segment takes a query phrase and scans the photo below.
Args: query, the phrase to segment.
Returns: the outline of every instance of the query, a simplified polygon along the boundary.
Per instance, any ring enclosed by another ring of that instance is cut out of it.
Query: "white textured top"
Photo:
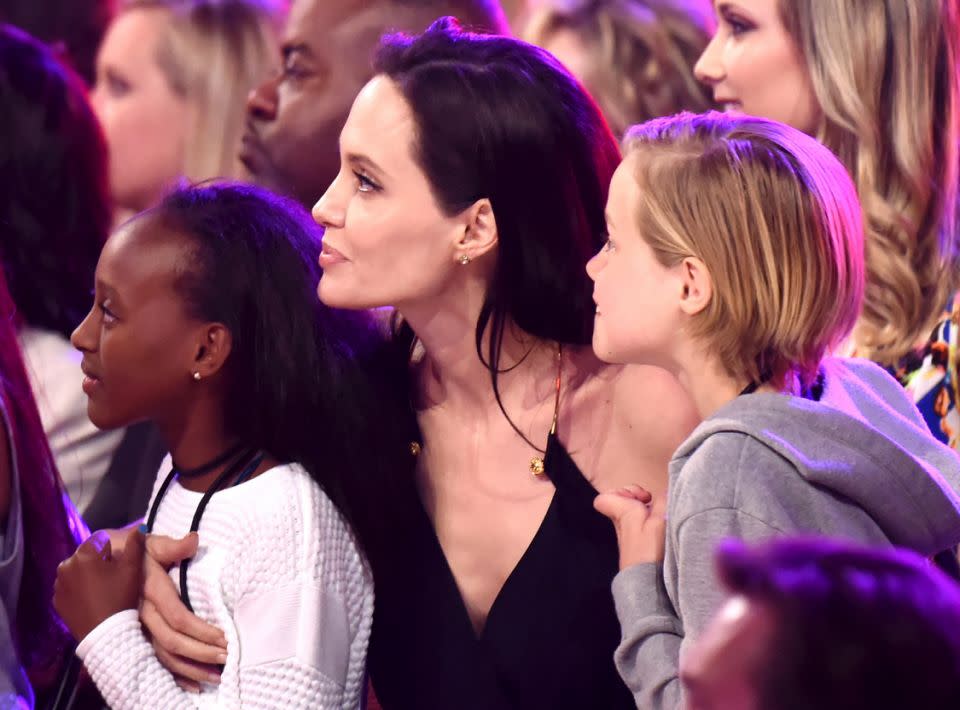
[[[156,658],[133,609],[111,616],[84,638],[76,651],[110,707],[119,710],[138,708],[359,708],[365,683],[365,660],[373,613],[372,578],[347,525],[329,499],[300,465],[282,465],[271,469],[246,482],[213,495],[200,521],[198,553],[188,566],[188,594],[196,615],[222,629],[227,637],[227,657],[219,686],[204,685],[199,695],[181,690]],[[186,490],[174,481],[161,501],[153,532],[173,536],[186,535],[202,494]],[[169,572],[178,588],[179,566]],[[161,479],[170,468],[169,456],[161,469]]]
[[[81,386],[83,376],[80,366],[81,354],[59,333],[24,326],[18,333],[25,365],[44,428],[59,472],[75,507],[82,512],[89,505],[123,435],[123,430],[100,430],[93,425],[87,415],[87,398]]]

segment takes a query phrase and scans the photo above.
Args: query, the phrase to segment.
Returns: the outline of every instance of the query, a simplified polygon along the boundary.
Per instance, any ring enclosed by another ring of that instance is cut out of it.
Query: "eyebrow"
[[[375,162],[367,156],[359,153],[347,153],[345,156],[346,161],[351,164],[365,167],[373,172],[383,175],[387,173]]]
[[[108,283],[104,282],[101,278],[97,277],[95,280],[95,290],[101,292],[105,298],[110,298],[116,301],[120,302],[121,300],[116,289]]]
[[[722,0],[722,1],[715,3],[715,8],[717,12],[721,14],[728,11],[744,12],[739,8],[732,2]]]

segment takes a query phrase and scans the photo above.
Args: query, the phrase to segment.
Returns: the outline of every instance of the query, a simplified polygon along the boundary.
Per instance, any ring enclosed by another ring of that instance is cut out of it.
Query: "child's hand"
[[[664,560],[665,536],[665,498],[654,498],[648,491],[637,485],[630,485],[597,496],[594,502],[595,509],[607,517],[613,522],[617,536],[620,553],[620,570],[639,563],[658,562]]]
[[[127,539],[122,552],[113,554],[109,535],[104,531],[96,531],[80,546],[72,556],[59,565],[54,590],[54,607],[76,640],[80,641],[99,624],[117,612],[127,609],[136,609],[139,602],[144,551],[144,534],[135,529]]]

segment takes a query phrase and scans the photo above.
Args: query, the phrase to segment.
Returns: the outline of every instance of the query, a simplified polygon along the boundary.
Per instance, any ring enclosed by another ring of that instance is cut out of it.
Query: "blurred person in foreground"
[[[913,707],[929,710],[951,710],[960,706],[960,587],[911,550],[869,549],[827,539],[783,539],[753,548],[728,540],[716,552],[716,566],[728,599],[681,663],[681,679],[687,689],[688,709],[763,710],[896,710]]]

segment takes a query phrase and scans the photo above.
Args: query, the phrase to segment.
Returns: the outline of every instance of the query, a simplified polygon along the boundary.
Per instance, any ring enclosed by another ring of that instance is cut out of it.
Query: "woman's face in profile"
[[[121,13],[109,28],[98,53],[96,83],[90,99],[103,128],[109,148],[111,192],[118,207],[139,211],[155,204],[167,188],[182,174],[189,113],[189,104],[173,91],[157,60],[161,36],[170,20],[169,11],[157,8],[138,8]]]
[[[456,246],[464,236],[465,217],[444,215],[436,201],[426,176],[415,158],[416,119],[402,93],[391,79],[380,75],[367,84],[356,99],[340,137],[340,173],[313,209],[314,218],[326,228],[320,262],[324,272],[317,290],[322,301],[329,306],[358,309],[391,305],[403,311],[437,301],[458,274]]]
[[[806,63],[799,49],[780,18],[779,0],[717,0],[715,4],[717,16],[717,31],[694,67],[697,78],[711,87],[716,102],[730,111],[776,120],[812,135],[816,132],[821,113],[812,85]]]

